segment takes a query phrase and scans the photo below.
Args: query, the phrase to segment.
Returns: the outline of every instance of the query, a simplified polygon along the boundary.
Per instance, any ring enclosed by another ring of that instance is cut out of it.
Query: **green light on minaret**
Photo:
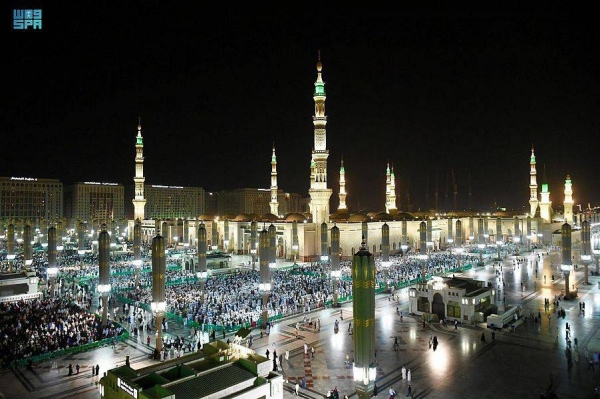
[[[315,82],[315,93],[313,94],[323,96],[325,95],[325,91],[324,84],[323,82]]]
[[[143,138],[140,136],[139,135],[136,139],[136,145],[143,145]]]
[[[549,191],[549,185],[547,183],[543,183],[542,186],[542,193],[548,193]]]

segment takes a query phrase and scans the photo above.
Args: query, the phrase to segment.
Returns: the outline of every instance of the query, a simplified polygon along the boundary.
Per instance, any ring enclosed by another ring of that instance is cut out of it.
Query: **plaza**
[[[600,293],[597,276],[591,276],[589,285],[583,285],[583,267],[578,268],[571,280],[578,290],[576,300],[560,301],[559,307],[565,310],[566,318],[557,317],[554,304],[546,311],[544,304],[545,297],[552,303],[565,286],[556,265],[560,263],[559,253],[550,251],[550,255],[543,255],[536,279],[534,268],[527,263],[529,253],[520,254],[527,261],[518,265],[511,256],[502,261],[502,274],[507,287],[498,291],[499,303],[523,305],[524,315],[517,323],[514,331],[508,328],[497,331],[494,340],[485,323],[469,324],[460,322],[455,329],[454,324],[426,323],[419,317],[408,315],[408,289],[396,290],[393,295],[378,294],[376,300],[376,351],[378,397],[387,397],[390,386],[400,395],[405,394],[409,382],[402,378],[402,368],[411,369],[412,396],[426,398],[466,398],[537,397],[548,389],[560,398],[592,397],[598,379],[597,370],[590,368],[585,356],[586,348],[589,357],[600,351],[598,325]],[[267,336],[254,328],[252,349],[263,356],[267,350],[281,354],[289,351],[289,359],[284,359],[279,371],[284,377],[284,397],[292,397],[296,382],[306,385],[299,389],[301,397],[321,398],[337,386],[340,395],[356,396],[352,368],[346,361],[353,359],[353,335],[349,333],[353,319],[352,303],[344,303],[341,307],[320,309],[281,319],[274,324]],[[154,334],[150,334],[151,344],[146,346],[143,332],[139,338],[133,337],[117,344],[115,350],[109,346],[36,364],[29,370],[24,367],[1,371],[2,393],[8,398],[68,398],[99,398],[99,376],[92,376],[91,366],[100,365],[100,376],[109,369],[124,365],[126,356],[130,356],[131,367],[137,369],[160,362],[150,359],[154,345]],[[483,266],[466,271],[462,275],[496,284],[498,267],[491,259]],[[172,337],[189,337],[191,329],[171,322],[165,334]],[[578,347],[573,346],[572,363],[568,364],[566,354],[566,322],[570,325],[570,337],[577,337]],[[80,373],[68,376],[67,365],[81,365]],[[438,337],[439,345],[435,351],[429,345],[430,335]],[[313,321],[320,320],[320,332],[306,322],[309,318]],[[531,316],[539,312],[543,315],[536,323]],[[585,313],[580,312],[579,302],[586,302]],[[295,336],[296,323],[300,323],[299,337]],[[333,329],[336,319],[340,323],[337,332]],[[309,347],[308,355],[304,353],[304,342]],[[521,282],[525,282],[526,290],[521,290]],[[396,337],[399,347],[393,348]],[[487,340],[481,342],[482,332]],[[314,358],[309,350],[314,347]],[[185,357],[170,362],[183,361]]]

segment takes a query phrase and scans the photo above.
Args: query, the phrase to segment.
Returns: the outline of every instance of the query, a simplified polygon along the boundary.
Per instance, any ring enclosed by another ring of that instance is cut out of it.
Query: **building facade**
[[[63,185],[61,181],[57,179],[34,178],[24,177],[0,177],[0,218],[5,219],[43,219],[48,220],[55,219],[59,219],[63,217]]]
[[[75,220],[83,220],[92,221],[103,220],[107,221],[114,220],[119,220],[125,218],[124,203],[124,189],[123,185],[117,183],[97,182],[79,182],[65,188],[65,216],[72,221]]]

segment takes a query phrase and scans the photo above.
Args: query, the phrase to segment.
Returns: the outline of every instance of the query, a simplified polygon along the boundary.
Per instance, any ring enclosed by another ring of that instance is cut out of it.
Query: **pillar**
[[[334,225],[334,226],[331,230],[331,269],[333,285],[334,292],[333,297],[333,304],[334,308],[338,306],[339,287],[340,269],[340,232],[338,227]]]
[[[162,343],[162,321],[164,317],[166,309],[166,300],[165,296],[166,286],[165,276],[166,270],[165,241],[163,237],[159,235],[153,238],[152,245],[152,301],[151,306],[156,322],[155,326],[156,330],[156,349],[159,353],[163,350]]]
[[[102,322],[101,320],[102,327],[106,327],[108,320],[108,298],[110,291],[110,267],[109,263],[110,257],[110,237],[106,229],[106,224],[102,224],[98,238],[99,256],[99,280],[98,291],[102,301]]]

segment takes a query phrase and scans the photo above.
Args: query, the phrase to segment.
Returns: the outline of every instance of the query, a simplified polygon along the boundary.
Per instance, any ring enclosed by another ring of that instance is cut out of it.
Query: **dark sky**
[[[441,210],[453,208],[452,170],[457,183],[459,209],[467,208],[470,178],[473,208],[489,211],[494,203],[512,209],[528,205],[529,158],[532,142],[536,148],[539,184],[545,165],[555,210],[562,204],[565,175],[573,177],[575,203],[598,205],[600,170],[597,166],[600,62],[597,20],[570,20],[567,13],[555,12],[536,17],[510,12],[448,17],[423,12],[353,16],[318,12],[318,6],[299,11],[248,12],[199,8],[196,2],[114,2],[118,7],[96,2],[70,2],[63,7],[50,2],[11,1],[10,6],[41,5],[43,9],[43,32],[12,32],[10,7],[4,7],[4,31],[9,33],[3,61],[3,86],[9,102],[0,108],[3,154],[0,175],[61,179],[66,184],[78,181],[102,181],[132,184],[134,172],[134,146],[138,116],[142,117],[146,184],[200,186],[209,191],[243,187],[269,188],[271,144],[276,142],[279,188],[307,196],[313,133],[313,93],[317,52],[321,50],[326,97],[329,186],[334,190],[331,210],[336,210],[340,159],[344,156],[349,208],[371,211],[384,209],[386,161],[394,163],[400,204],[404,208],[408,191],[415,209],[432,208],[437,184]]]

